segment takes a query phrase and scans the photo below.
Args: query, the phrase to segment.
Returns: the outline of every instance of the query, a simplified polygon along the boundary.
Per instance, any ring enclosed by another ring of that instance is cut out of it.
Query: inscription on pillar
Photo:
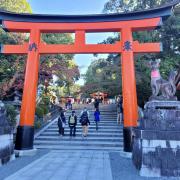
[[[132,51],[132,45],[130,41],[125,41],[123,46],[123,50],[126,51]]]
[[[36,52],[38,48],[37,49],[37,44],[35,43],[30,43],[29,46],[28,51],[33,51],[33,48],[35,52]]]

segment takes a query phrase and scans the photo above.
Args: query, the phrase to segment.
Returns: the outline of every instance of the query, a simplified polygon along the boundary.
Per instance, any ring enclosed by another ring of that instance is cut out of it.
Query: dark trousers
[[[76,126],[70,126],[70,136],[72,136],[72,132],[74,137],[76,134]]]
[[[96,130],[98,130],[98,121],[96,121]]]
[[[59,127],[59,134],[64,136],[64,128],[63,127]]]

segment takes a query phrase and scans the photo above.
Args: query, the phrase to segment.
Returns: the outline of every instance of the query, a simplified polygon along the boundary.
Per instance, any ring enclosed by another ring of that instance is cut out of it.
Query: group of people
[[[72,110],[72,104],[71,99],[68,99],[68,100],[65,104],[66,109],[68,109]]]
[[[82,136],[85,137],[88,135],[88,129],[90,125],[90,118],[89,120],[90,115],[89,112],[85,106],[84,108],[80,114],[79,124],[80,123],[82,127]],[[76,136],[76,127],[78,119],[76,114],[74,110],[72,110],[72,112],[70,116],[68,118],[68,123],[70,131],[70,136]],[[65,109],[64,111],[61,107],[60,111],[60,115],[58,119],[58,123],[59,133],[61,136],[64,136],[64,127],[65,129],[67,122],[66,124]],[[94,120],[96,124],[96,132],[98,129],[98,124],[100,120],[99,102],[97,101],[95,101],[94,105],[95,109],[94,114]]]

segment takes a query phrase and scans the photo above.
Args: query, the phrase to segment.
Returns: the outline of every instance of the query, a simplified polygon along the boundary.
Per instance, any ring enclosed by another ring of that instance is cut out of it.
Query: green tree
[[[45,94],[48,90],[48,87],[53,80],[53,76],[56,75],[58,79],[58,85],[68,87],[72,85],[80,76],[78,66],[72,61],[73,55],[71,54],[58,54],[52,55],[41,56],[40,63],[39,80],[39,84],[45,84]],[[12,98],[14,90],[22,91],[23,87],[25,67],[27,56],[5,55],[0,55],[0,98],[3,99]],[[0,7],[1,9],[15,12],[20,13],[31,13],[32,11],[29,5],[26,0],[2,0],[0,3]],[[61,33],[51,33],[47,34],[43,33],[42,35],[42,39],[45,43],[50,44],[73,44],[73,39],[71,34]],[[0,29],[0,44],[23,44],[24,42],[29,40],[29,35],[21,33],[7,33]]]
[[[0,0],[0,9],[9,11],[13,12],[22,13],[32,13],[32,10],[29,3],[28,4],[27,0]]]
[[[49,55],[43,56],[41,57],[40,74],[40,79],[39,83],[42,84],[49,82],[48,83],[49,86],[51,81],[52,83],[53,77],[54,76],[56,76],[56,83],[55,81],[56,86],[63,87],[64,91],[64,93],[65,91],[67,96],[71,94],[70,91],[70,87],[74,85],[75,81],[79,79],[80,75],[78,66],[76,64],[73,60],[74,55],[70,54],[58,54],[54,55]],[[42,37],[43,41],[48,44],[71,44],[73,43],[73,39],[71,34],[61,33],[62,34],[55,33],[57,34],[43,34]],[[58,88],[55,88],[55,91],[58,91]]]
[[[17,89],[21,89],[22,87],[22,83],[20,83],[23,78],[24,70],[25,66],[26,56],[6,55],[2,55],[1,53],[0,58],[0,97],[1,99],[7,96],[8,96],[8,91],[9,91],[16,86],[15,88]],[[30,6],[26,0],[0,0],[0,8],[1,10],[5,10],[12,11],[18,13],[26,12],[27,13],[31,13],[32,11]],[[0,29],[0,44],[22,44],[23,42],[28,40],[28,38],[27,34],[19,33],[7,33]]]
[[[138,99],[138,103],[142,106],[148,99],[151,93],[150,84],[150,72],[146,64],[147,60],[161,58],[162,61],[160,69],[161,73],[164,78],[167,78],[170,70],[174,69],[178,69],[180,65],[180,45],[179,47],[180,41],[180,15],[179,17],[180,11],[180,5],[175,8],[174,14],[165,22],[163,26],[160,30],[150,31],[137,32],[133,33],[134,40],[138,40],[140,42],[154,42],[158,41],[162,42],[163,46],[163,52],[155,54],[142,54],[135,57],[136,73],[137,89]],[[104,12],[109,13],[119,12],[134,11],[146,9],[153,8],[163,5],[167,3],[172,2],[171,0],[146,0],[142,1],[134,0],[109,0],[104,7]],[[105,42],[106,43],[113,42],[120,38],[117,36],[114,38],[109,37]]]
[[[120,93],[121,91],[121,83],[119,83],[120,81],[120,76],[119,74],[121,73],[120,68],[120,60],[119,58],[115,58],[114,55],[112,55],[107,58],[109,59],[98,59],[93,61],[88,68],[88,69],[85,75],[85,84],[81,89],[84,94],[84,96],[90,96],[88,95],[94,92],[99,91],[107,92],[109,96],[114,96]]]

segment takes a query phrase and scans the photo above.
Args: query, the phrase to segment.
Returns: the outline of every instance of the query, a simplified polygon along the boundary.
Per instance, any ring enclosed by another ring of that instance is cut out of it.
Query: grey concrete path
[[[111,171],[110,160],[108,152],[90,151],[67,151],[69,152],[61,151],[56,151],[54,150],[52,151],[35,161],[8,177],[4,179],[7,180],[60,180],[58,179],[65,180],[112,180],[112,175]]]
[[[5,164],[2,166],[0,166],[0,180],[3,180],[10,175],[17,172],[18,171],[29,164],[43,156],[49,152],[49,150],[38,150],[36,154],[37,155],[31,156],[25,156],[17,158],[16,159],[11,161],[6,164]]]
[[[120,152],[94,151],[70,150],[66,151],[62,150],[56,150],[46,151],[38,150],[38,152],[35,156],[29,157],[22,157],[15,160],[11,162],[4,166],[0,167],[0,180],[180,180],[180,177],[178,178],[162,177],[164,178],[152,178],[140,177],[137,170],[134,167],[130,158],[125,158],[120,156]],[[3,179],[2,173],[5,173]]]

